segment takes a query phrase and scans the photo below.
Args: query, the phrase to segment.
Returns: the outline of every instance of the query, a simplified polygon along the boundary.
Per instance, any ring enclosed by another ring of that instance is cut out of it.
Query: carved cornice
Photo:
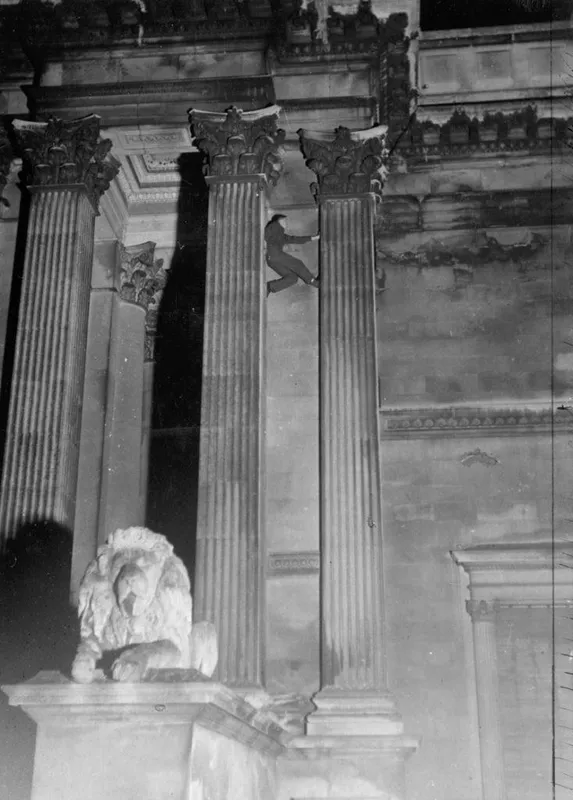
[[[100,0],[96,4],[91,0],[63,0],[56,5],[40,0],[26,0],[20,4],[21,8],[11,14],[16,34],[33,58],[36,54],[41,58],[41,50],[47,46],[67,48],[93,46],[108,47],[114,45],[141,43],[158,39],[172,41],[182,40],[195,42],[219,40],[226,38],[240,39],[262,38],[268,36],[273,26],[272,12],[269,3],[267,13],[262,15],[259,2],[256,16],[250,13],[250,0],[238,2],[234,0],[188,0],[183,4],[168,0],[156,0],[152,3],[144,3],[137,0]]]
[[[0,126],[0,198],[7,182],[7,178],[12,158],[12,150],[6,131]]]
[[[456,109],[448,120],[442,123],[417,118],[401,137],[396,146],[396,157],[406,158],[410,161],[426,162],[444,158],[455,159],[475,155],[549,152],[556,147],[565,147],[572,142],[573,118],[568,119],[539,117],[534,107],[528,106],[511,113],[488,113],[481,119],[471,116],[463,109]],[[432,109],[421,108],[418,116],[432,113]]]
[[[429,436],[442,437],[502,436],[511,435],[529,435],[537,433],[569,433],[573,427],[573,412],[563,408],[557,408],[552,412],[550,407],[535,409],[519,409],[476,407],[450,407],[448,408],[382,409],[383,435],[385,439],[421,438]]]
[[[246,112],[233,106],[224,113],[218,113],[192,109],[188,112],[192,132],[195,138],[194,144],[207,155],[206,170],[210,176],[228,177],[263,174],[271,185],[276,185],[282,170],[282,162],[279,151],[285,137],[285,131],[276,128],[280,107],[274,106],[256,111]]]
[[[122,246],[120,250],[120,296],[125,301],[140,306],[145,312],[145,362],[153,361],[159,308],[168,277],[168,268],[164,266],[163,259],[154,259],[156,244],[150,241],[138,245]]]
[[[25,179],[29,188],[33,189],[83,186],[97,211],[100,197],[109,187],[111,181],[118,173],[120,163],[108,155],[112,145],[110,140],[100,138],[100,118],[94,114],[80,119],[65,121],[52,117],[46,122],[37,122],[14,120],[13,125],[18,143],[22,151]]]
[[[537,608],[570,605],[572,580],[570,566],[573,543],[568,536],[563,537],[559,530],[540,532],[533,541],[501,542],[483,544],[457,549],[451,552],[454,562],[464,569],[469,579],[469,600],[467,608],[475,622],[489,619],[497,610],[516,607]]]
[[[301,128],[298,132],[307,166],[317,175],[317,182],[311,185],[311,190],[318,201],[333,195],[354,195],[368,193],[374,193],[380,197],[386,172],[385,165],[387,158],[385,143],[387,126],[380,126],[364,131],[353,131],[342,126],[335,129],[333,134],[307,131]]]

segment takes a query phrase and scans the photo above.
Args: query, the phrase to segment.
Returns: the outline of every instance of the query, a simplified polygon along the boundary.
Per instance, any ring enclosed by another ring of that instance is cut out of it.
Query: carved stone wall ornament
[[[12,158],[12,149],[7,134],[4,129],[0,127],[0,198],[6,184]]]
[[[282,164],[279,149],[284,142],[285,132],[277,128],[277,120],[280,109],[277,105],[256,111],[246,112],[234,106],[223,113],[219,113],[190,109],[189,116],[195,145],[205,153],[207,157],[205,172],[212,176],[230,177],[243,175],[264,174],[271,185],[275,186],[281,174]]]
[[[83,185],[93,205],[97,208],[101,196],[108,188],[119,169],[119,162],[109,154],[113,142],[107,139],[100,139],[100,118],[96,115],[90,115],[79,119],[66,121],[52,117],[46,122],[14,120],[13,125],[23,155],[27,185],[32,188],[63,187]]]
[[[302,150],[308,167],[316,173],[318,181],[311,185],[311,190],[317,200],[330,195],[351,195],[371,193],[381,196],[383,184],[386,174],[387,151],[385,147],[387,126],[380,126],[364,131],[353,131],[340,125],[332,134],[301,129],[297,132],[300,138]]]
[[[127,247],[122,246],[120,252],[120,295],[123,300],[140,306],[146,312],[145,323],[145,362],[154,361],[154,349],[159,308],[168,277],[168,267],[164,266],[164,259],[154,259],[156,244],[152,241]]]

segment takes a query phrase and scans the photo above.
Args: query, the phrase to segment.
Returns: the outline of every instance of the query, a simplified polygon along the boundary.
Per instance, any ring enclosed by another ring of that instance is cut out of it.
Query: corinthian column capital
[[[25,180],[29,188],[37,190],[77,187],[83,187],[96,210],[101,196],[108,188],[119,169],[119,162],[108,154],[113,143],[107,139],[100,139],[100,116],[90,115],[79,119],[66,121],[52,117],[46,122],[37,122],[14,120],[13,127],[23,155]]]
[[[120,250],[120,296],[125,301],[141,307],[145,312],[145,361],[152,361],[154,357],[154,346],[157,329],[157,321],[159,308],[168,277],[168,267],[164,267],[163,259],[154,259],[156,243],[150,241],[140,244],[126,247],[122,246]]]
[[[466,609],[471,618],[474,623],[479,622],[494,621],[495,619],[498,608],[498,603],[493,600],[486,600],[482,599],[478,600],[474,599],[466,600]]]
[[[276,185],[281,174],[282,164],[280,149],[286,133],[276,127],[280,107],[274,106],[259,110],[246,112],[233,106],[223,113],[218,113],[193,109],[189,110],[189,119],[196,146],[206,154],[208,163],[206,169],[209,175],[232,178],[238,176],[264,174],[271,185]]]
[[[341,125],[331,133],[317,132],[301,129],[297,132],[300,138],[301,146],[307,165],[317,176],[317,182],[311,185],[311,189],[317,201],[333,195],[353,195],[370,193],[381,194],[386,172],[385,166],[388,154],[385,148],[387,126],[379,126],[365,131],[353,131]]]
[[[0,127],[0,198],[6,184],[12,158],[12,150],[6,131]]]

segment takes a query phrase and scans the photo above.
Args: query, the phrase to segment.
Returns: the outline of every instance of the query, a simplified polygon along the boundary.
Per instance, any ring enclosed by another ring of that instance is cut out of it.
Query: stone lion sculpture
[[[79,591],[80,642],[72,667],[72,678],[79,683],[89,683],[94,679],[97,664],[104,653],[112,651],[115,658],[111,667],[111,676],[115,681],[134,682],[143,680],[150,669],[172,668],[195,669],[207,676],[213,675],[218,659],[216,631],[211,624],[204,622],[192,626],[192,605],[188,573],[182,561],[174,555],[173,548],[164,536],[141,527],[131,527],[125,530],[117,529],[100,549],[84,575]]]

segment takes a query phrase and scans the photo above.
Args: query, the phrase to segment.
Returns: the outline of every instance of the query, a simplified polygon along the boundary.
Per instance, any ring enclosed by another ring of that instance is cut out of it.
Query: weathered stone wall
[[[566,265],[571,254],[570,228],[505,228],[427,233],[395,240],[380,240],[378,267],[385,270],[385,284],[379,303],[380,377],[383,405],[456,404],[474,402],[490,404],[547,400],[552,389],[556,398],[566,397],[572,380],[573,350],[569,335],[572,306],[570,272]]]
[[[470,618],[463,606],[468,596],[465,581],[449,555],[451,550],[476,544],[533,541],[550,538],[552,507],[556,516],[557,536],[571,510],[567,484],[572,465],[570,437],[563,434],[552,439],[547,433],[507,437],[436,434],[424,438],[414,432],[406,438],[383,441],[386,564],[385,572],[388,613],[389,684],[395,693],[407,727],[422,736],[422,746],[408,767],[410,799],[434,798],[479,798],[478,750]],[[518,667],[506,649],[503,662],[504,678],[510,686],[519,681],[546,684],[549,679],[546,665],[529,663]],[[550,704],[530,701],[522,692],[520,712],[545,732],[550,724]],[[521,608],[515,619],[515,636],[524,640],[544,634],[540,627],[530,629],[531,617]],[[534,747],[515,717],[510,721],[512,738],[504,741],[510,749]],[[477,449],[491,458],[491,464],[474,461],[466,467],[461,459]],[[545,627],[544,648],[549,649],[551,628]],[[515,769],[506,777],[509,785],[516,775]],[[556,481],[552,484],[552,462]]]

